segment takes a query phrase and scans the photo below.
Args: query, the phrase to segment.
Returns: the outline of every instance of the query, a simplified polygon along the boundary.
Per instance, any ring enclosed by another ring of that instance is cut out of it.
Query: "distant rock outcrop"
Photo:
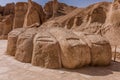
[[[46,14],[46,17],[48,19],[54,16],[54,17],[58,17],[58,16],[66,15],[66,14],[70,13],[72,11],[77,7],[69,6],[63,3],[61,3],[56,1],[56,3],[54,3],[54,1],[49,1],[48,3],[45,4],[44,9]],[[54,5],[55,7],[53,7]],[[54,4],[55,4],[55,5]]]
[[[13,14],[14,16],[15,12],[15,3],[9,3],[4,7],[4,11],[3,15],[6,15]]]
[[[45,23],[45,13],[44,13],[41,5],[37,4],[37,3],[30,0],[28,2],[28,7],[27,12],[24,19],[25,20],[24,23],[23,27],[27,27],[28,28],[33,26],[30,26],[37,23],[38,25],[36,26],[40,26],[44,21]]]
[[[15,9],[15,14],[13,26],[14,30],[16,28],[22,28],[24,23],[24,19],[27,12],[28,6],[29,5],[25,2],[18,2],[17,4],[16,2]]]

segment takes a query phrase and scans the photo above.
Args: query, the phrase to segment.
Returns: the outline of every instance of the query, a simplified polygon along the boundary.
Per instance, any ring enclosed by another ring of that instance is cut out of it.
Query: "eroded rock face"
[[[9,3],[4,7],[4,11],[3,15],[6,15],[13,14],[14,16],[15,12],[15,4],[13,3]]]
[[[16,47],[17,47],[16,43],[17,45],[18,36],[26,30],[23,28],[19,28],[12,30],[8,35],[8,39],[7,52],[8,55],[15,56],[16,52]]]
[[[8,35],[8,33],[12,30],[13,22],[13,15],[8,15],[6,16],[5,16],[1,19],[0,24],[0,39],[7,39]]]
[[[16,15],[15,13],[14,24],[14,28],[24,27],[21,29],[23,30],[16,30],[12,32],[10,32],[8,39],[8,44],[7,53],[11,55],[15,55],[15,58],[21,62],[30,63],[34,65],[43,67],[48,68],[71,68],[69,69],[79,68],[87,65],[98,66],[105,66],[110,64],[112,55],[111,52],[111,48],[109,42],[103,37],[99,35],[95,35],[101,33],[101,29],[105,24],[107,20],[112,21],[107,18],[109,13],[108,11],[110,10],[111,3],[103,2],[92,5],[86,8],[78,8],[73,11],[71,13],[63,11],[69,8],[73,10],[73,7],[68,7],[64,4],[56,2],[55,1],[54,5],[52,1],[48,2],[44,8],[47,16],[47,19],[52,18],[49,20],[43,24],[43,23],[45,19],[45,15],[41,6],[36,3],[29,0],[28,4],[26,3],[17,3],[15,9]],[[0,27],[0,34],[2,34],[2,28],[5,34],[9,32],[9,28],[5,27],[7,28]],[[3,21],[2,17],[0,17],[0,21]],[[5,25],[1,23],[0,23],[0,25]],[[52,7],[57,6],[54,8]],[[79,32],[82,31],[84,32]],[[92,34],[95,33],[97,34]]]
[[[65,15],[69,13],[77,7],[69,6],[63,3],[59,3],[59,2],[55,0],[56,1],[49,1],[49,2],[45,4],[44,8],[46,15],[47,20],[48,19],[52,17],[57,17],[63,15]],[[53,10],[54,8],[54,12]],[[54,6],[56,7],[53,7]]]
[[[4,7],[0,6],[0,16],[3,16],[4,11]]]
[[[95,65],[99,66],[104,65],[102,66],[109,65],[111,63],[112,53],[111,54],[111,49],[109,41],[108,42],[105,38],[98,35],[86,35],[87,39],[91,41],[92,45],[90,48],[91,48],[91,58],[92,62],[91,60],[91,65],[97,66]]]
[[[34,47],[33,51],[32,64],[38,66],[39,66],[47,68],[61,68],[62,64],[61,66],[61,51],[59,43],[54,36],[52,36],[49,32],[45,31],[43,31],[39,30],[41,31],[35,36],[34,41]]]
[[[120,45],[120,35],[119,37],[120,33],[120,24],[119,26],[120,22],[120,8],[119,10],[120,4],[120,0],[114,0],[113,5],[112,3],[111,8],[109,12],[110,15],[109,16],[107,19],[107,21],[103,29],[104,31],[104,33],[103,33],[105,37],[109,40],[112,46],[115,46]]]
[[[76,32],[62,28],[54,27],[52,28],[30,28],[24,31],[22,34],[18,35],[19,34],[15,34],[14,35],[15,31],[11,32],[12,33],[9,37],[8,40],[8,54],[12,54],[13,56],[15,53],[15,58],[20,61],[25,63],[28,62],[33,64],[34,65],[43,67],[48,68],[61,68],[61,67],[73,69],[75,68],[79,68],[88,65],[92,65],[105,66],[110,64],[111,60],[111,56],[112,56],[111,52],[111,48],[109,42],[104,38],[98,35],[94,35],[82,33],[78,34],[78,32],[74,33]],[[14,49],[14,52],[16,49],[16,52],[12,53]],[[17,45],[16,44],[17,42]],[[11,47],[13,48],[10,48]],[[17,50],[16,48],[17,47]]]
[[[43,11],[42,6],[36,3],[31,1],[32,0],[29,0],[28,3],[28,7],[27,12],[25,16],[25,21],[23,26],[28,28],[32,26],[30,25],[37,23],[39,27],[45,20],[45,13]]]
[[[9,15],[5,17],[5,20],[4,18],[2,22],[3,24],[3,33],[2,31],[3,38],[4,40],[4,36],[6,36],[5,40],[7,38],[8,34],[13,28],[12,29],[13,23],[13,15]]]
[[[14,30],[16,28],[22,28],[24,23],[24,19],[27,12],[28,7],[27,3],[23,2],[18,2],[17,4],[16,2],[15,9],[15,16],[13,26]]]
[[[61,28],[54,28],[49,31],[53,34],[51,35],[54,35],[55,36],[58,41],[59,41],[60,45],[62,51],[61,56],[63,67],[68,68],[77,68],[81,67],[85,65],[89,65],[89,64],[91,60],[90,54],[90,50],[87,44],[76,35],[72,32],[68,30],[65,30]],[[63,36],[60,36],[61,35]]]
[[[100,65],[104,66],[109,65],[111,61],[112,56],[110,44],[108,40],[106,38],[99,35],[91,34],[89,34],[81,32],[73,32],[77,35],[83,40],[87,43],[90,48],[91,60],[91,65],[96,66],[102,66]]]
[[[32,59],[33,47],[33,39],[37,31],[37,29],[35,28],[30,28],[26,30],[26,31],[19,35],[17,42],[17,48],[15,56],[16,59],[22,62],[29,63],[30,63]]]

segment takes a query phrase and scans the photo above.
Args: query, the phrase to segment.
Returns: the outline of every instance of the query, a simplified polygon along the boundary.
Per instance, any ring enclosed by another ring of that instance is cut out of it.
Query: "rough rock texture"
[[[0,22],[0,36],[2,36],[3,31],[3,27],[4,23],[2,22]]]
[[[3,16],[4,11],[4,7],[2,6],[0,6],[0,16]]]
[[[79,68],[87,65],[98,66],[105,66],[110,64],[112,55],[111,52],[111,47],[108,40],[102,36],[106,36],[108,39],[112,39],[110,37],[106,35],[107,33],[108,35],[107,30],[112,29],[115,34],[111,36],[113,36],[119,33],[119,19],[120,17],[115,14],[119,14],[119,0],[114,0],[116,1],[112,4],[108,2],[102,2],[91,5],[86,8],[76,8],[68,6],[62,3],[57,2],[57,0],[47,2],[44,8],[45,13],[44,15],[44,13],[42,7],[36,3],[29,0],[28,4],[26,3],[17,3],[15,9],[15,14],[14,23],[13,27],[16,28],[23,27],[28,29],[20,34],[18,34],[17,33],[15,37],[9,37],[8,40],[8,53],[11,45],[12,45],[12,47],[10,51],[16,50],[12,55],[16,55],[15,56],[16,59],[22,62],[30,62],[34,65],[49,68],[61,68],[61,67],[73,69],[75,68]],[[2,34],[2,28],[4,32],[4,28],[0,26],[0,34]],[[0,17],[0,21],[1,21],[5,18],[4,17]],[[44,24],[45,19],[45,15],[46,13],[46,18],[47,20]],[[6,29],[5,30],[6,32],[10,32]],[[2,23],[0,23],[0,25],[5,25]],[[55,7],[53,9],[53,6],[57,6]],[[96,34],[100,34],[101,35],[96,35]],[[112,23],[112,28],[111,26]],[[16,49],[17,46],[17,50]]]
[[[17,4],[16,2],[15,9],[15,14],[13,26],[14,30],[15,28],[19,28],[23,27],[25,15],[26,15],[28,7],[27,3],[23,2],[18,2]]]
[[[5,17],[5,20],[4,18],[2,22],[3,24],[3,33],[2,31],[3,38],[3,40],[5,35],[7,39],[8,34],[13,28],[12,29],[13,23],[13,15],[9,15]]]
[[[120,4],[120,0],[114,0],[114,2],[111,6],[111,8],[109,12],[109,17],[107,18],[107,22],[106,22],[104,27],[103,28],[103,34],[110,42],[112,46],[116,46],[120,45],[120,35],[119,37],[120,33],[120,8],[119,10]]]
[[[110,64],[111,62],[112,55],[111,51],[111,47],[109,42],[110,41],[106,40],[106,38],[99,35],[91,34],[89,34],[81,32],[75,32],[77,31],[73,32],[77,35],[88,44],[90,48],[91,60],[91,65],[96,66],[105,66]]]
[[[86,35],[87,39],[90,40],[90,41],[92,44],[91,48],[90,46],[91,50],[91,65],[97,66],[95,65],[100,66],[102,65],[103,66],[109,65],[111,62],[112,56],[111,47],[109,43],[110,42],[105,39],[105,38],[98,35]]]
[[[30,25],[37,23],[38,25],[38,26],[42,24],[45,20],[45,13],[43,11],[42,6],[36,3],[29,0],[28,3],[28,7],[27,12],[25,16],[25,18],[24,25],[22,26],[26,27],[30,27]]]
[[[33,48],[34,52],[33,50],[32,64],[34,65],[43,67],[48,68],[61,68],[61,53],[60,46],[58,42],[55,37],[50,34],[50,33],[46,31],[41,31],[40,29],[40,32],[35,36],[34,41],[34,50]]]
[[[4,16],[0,22],[0,39],[7,39],[8,34],[12,29],[13,24],[12,26],[13,23],[13,15],[6,15],[8,16]]]
[[[7,50],[7,54],[13,56],[16,54],[16,47],[18,36],[26,30],[23,28],[18,28],[13,30],[8,34],[8,39]]]
[[[75,7],[66,5],[66,4],[58,2],[49,1],[49,2],[45,4],[44,8],[46,15],[47,20],[48,19],[54,16],[55,17],[68,14],[69,13],[73,10],[75,9]],[[53,8],[54,10],[54,15],[53,12]],[[54,8],[52,7],[55,6]],[[54,4],[56,5],[53,5]]]
[[[29,63],[31,62],[33,50],[33,40],[35,33],[36,35],[37,29],[35,28],[30,28],[26,30],[26,31],[19,35],[17,42],[17,48],[15,56],[16,59],[22,62]]]
[[[81,67],[85,65],[89,65],[90,61],[91,61],[90,50],[87,44],[76,35],[72,32],[68,30],[65,30],[61,28],[53,28],[51,29],[50,30],[51,34],[55,36],[58,41],[59,41],[62,52],[61,54],[61,58],[63,66],[63,67],[68,68],[77,68]]]
[[[3,15],[6,15],[13,14],[14,16],[15,12],[15,4],[13,3],[9,3],[5,5],[7,6],[4,7],[4,11]]]

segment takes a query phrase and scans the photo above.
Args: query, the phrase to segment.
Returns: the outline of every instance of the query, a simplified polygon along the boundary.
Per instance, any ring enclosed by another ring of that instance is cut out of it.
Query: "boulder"
[[[55,36],[58,41],[59,41],[62,52],[61,55],[62,64],[64,68],[69,68],[73,69],[75,68],[79,68],[86,65],[89,65],[91,61],[90,50],[89,46],[81,39],[75,34],[71,31],[61,28],[52,28],[48,30],[50,31],[50,33]]]
[[[79,32],[76,32],[76,33],[81,39],[82,37],[84,41],[86,41],[90,48],[91,56],[91,65],[96,66],[105,66],[110,64],[112,56],[111,45],[110,47],[109,41],[105,40],[107,39],[99,35],[91,34],[87,34]]]
[[[32,63],[33,65],[47,68],[61,68],[61,53],[60,46],[58,42],[55,37],[50,34],[50,33],[45,30],[44,32],[44,30],[40,30],[39,33],[38,32],[34,39],[34,47],[33,52]]]
[[[12,30],[8,35],[8,39],[7,50],[7,54],[13,56],[15,56],[16,50],[16,46],[18,37],[21,33],[25,31],[25,29],[23,28],[19,28]]]
[[[45,20],[45,14],[43,10],[41,5],[40,5],[35,2],[29,0],[28,2],[28,6],[27,13],[26,12],[24,24],[23,26],[26,27],[31,27],[31,25],[36,23],[40,25],[37,26],[40,26]]]
[[[92,44],[91,51],[91,65],[93,65],[97,66],[95,65],[100,66],[105,66],[110,64],[112,59],[112,54],[111,47],[109,43],[110,42],[105,39],[107,38],[102,37],[99,35],[86,35],[87,39],[89,39],[90,40]]]
[[[35,33],[36,35],[37,29],[38,28],[30,28],[26,30],[26,31],[19,35],[17,42],[17,48],[15,56],[16,59],[22,62],[29,63],[30,63],[32,59],[33,47],[33,40]]]
[[[19,28],[23,27],[25,15],[26,15],[28,7],[28,4],[25,2],[17,2],[15,6],[15,14],[13,26],[14,30],[15,28]]]

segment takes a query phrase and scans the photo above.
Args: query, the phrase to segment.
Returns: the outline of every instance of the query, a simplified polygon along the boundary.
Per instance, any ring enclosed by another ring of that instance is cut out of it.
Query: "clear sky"
[[[63,2],[73,6],[81,7],[85,7],[91,4],[98,2],[106,1],[110,2],[114,0],[60,0],[58,1]],[[0,0],[0,5],[2,5],[2,6],[6,4],[6,3],[15,2],[24,2],[28,0]],[[32,0],[34,1],[42,5],[44,5],[47,1],[51,1],[49,0]]]

